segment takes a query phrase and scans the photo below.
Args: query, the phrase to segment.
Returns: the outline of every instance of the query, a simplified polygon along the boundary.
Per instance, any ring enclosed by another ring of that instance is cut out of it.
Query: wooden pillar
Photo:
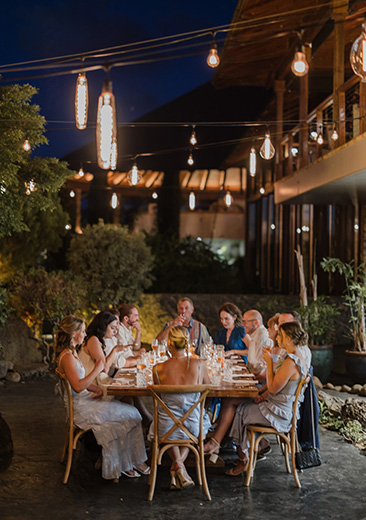
[[[366,132],[366,83],[360,81],[359,84],[360,93],[359,91],[360,100],[359,102],[360,106],[360,132],[361,134],[365,132]]]
[[[286,89],[285,84],[285,80],[275,80],[274,88],[276,95],[276,120],[277,122],[275,146],[276,147],[275,170],[275,181],[279,180],[282,176],[282,166],[283,158],[281,142],[283,133],[283,121],[284,99],[284,94]]]
[[[300,168],[309,164],[308,139],[308,124],[305,122],[308,116],[309,108],[309,74],[305,74],[300,80],[300,102],[299,117],[300,121],[299,144]],[[311,49],[309,46],[305,46],[305,53],[308,64],[311,60]]]
[[[344,31],[344,21],[348,11],[348,2],[346,1],[340,6],[338,0],[333,0],[334,5],[332,17],[334,21],[334,39],[333,62],[333,119],[340,122],[345,120],[345,110],[343,110],[342,93],[338,92],[338,89],[344,84],[344,48],[345,44]],[[335,145],[335,147],[345,143],[345,123],[339,123],[339,138]]]
[[[80,189],[75,189],[75,232],[79,234],[83,233],[82,232],[81,225],[81,206],[82,190]]]

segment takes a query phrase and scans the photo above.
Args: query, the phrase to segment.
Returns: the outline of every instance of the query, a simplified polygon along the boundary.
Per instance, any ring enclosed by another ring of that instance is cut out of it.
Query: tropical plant
[[[82,235],[75,236],[71,241],[68,257],[71,271],[76,275],[80,276],[86,289],[87,301],[90,308],[99,309],[113,305],[117,305],[123,302],[136,302],[143,291],[151,285],[152,278],[150,274],[153,262],[153,257],[149,248],[145,242],[145,237],[143,233],[131,233],[126,226],[109,224],[99,221],[99,223],[85,228]]]
[[[366,301],[366,262],[361,263],[356,267],[353,260],[347,263],[342,261],[338,258],[328,258],[323,259],[321,266],[325,272],[339,273],[344,279],[346,287],[343,296],[343,302],[348,308],[350,312],[349,325],[349,329],[350,335],[353,340],[355,350],[362,352],[366,351],[365,307]]]
[[[301,306],[296,309],[300,314],[305,328],[309,336],[309,345],[327,345],[332,343],[335,330],[335,321],[340,312],[338,306],[329,302],[328,298],[324,296],[320,296],[315,300],[305,306]]]

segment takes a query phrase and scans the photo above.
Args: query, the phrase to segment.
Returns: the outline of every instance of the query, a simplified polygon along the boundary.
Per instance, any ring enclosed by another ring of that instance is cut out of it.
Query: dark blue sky
[[[83,52],[191,31],[224,25],[230,23],[238,0],[188,0],[184,1],[164,0],[146,0],[130,2],[122,0],[91,0],[87,1],[69,0],[36,0],[32,2],[23,0],[15,0],[2,7],[2,30],[0,34],[0,65]],[[214,71],[206,65],[206,54],[167,61],[111,69],[111,77],[116,98],[118,122],[131,121],[152,110],[210,80]],[[39,89],[39,94],[33,100],[41,106],[41,112],[48,121],[72,122],[74,118],[74,95],[76,74],[56,78],[32,79],[27,81]],[[36,151],[41,155],[60,157],[95,139],[95,130],[91,128],[83,131],[77,131],[72,123],[55,124],[50,123],[46,134],[50,144]],[[89,121],[95,122],[97,101],[106,75],[102,70],[88,74],[90,104],[89,109]]]

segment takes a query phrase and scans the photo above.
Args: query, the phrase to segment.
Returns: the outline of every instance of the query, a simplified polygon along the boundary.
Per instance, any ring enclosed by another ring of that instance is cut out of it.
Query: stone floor
[[[245,518],[249,520],[269,518],[273,520],[282,519],[314,519],[325,518],[355,520],[366,520],[365,490],[366,457],[335,433],[321,429],[321,452],[323,463],[320,467],[306,470],[300,476],[302,488],[297,490],[292,476],[287,474],[278,446],[274,444],[272,453],[266,459],[258,463],[251,489],[245,488],[243,477],[232,478],[224,475],[224,468],[208,468],[208,479],[213,501],[207,501],[201,488],[197,487],[175,493],[168,489],[169,479],[168,468],[163,467],[159,470],[155,497],[152,503],[147,502],[148,485],[147,477],[131,480],[122,477],[117,485],[102,480],[99,472],[94,469],[93,460],[96,456],[95,450],[86,442],[77,456],[67,485],[62,484],[64,467],[58,461],[63,441],[64,415],[63,405],[53,392],[54,380],[49,377],[19,384],[8,384],[0,389],[0,410],[12,431],[15,453],[11,466],[0,474],[0,520],[76,519],[169,519],[180,520],[199,515],[201,519]]]

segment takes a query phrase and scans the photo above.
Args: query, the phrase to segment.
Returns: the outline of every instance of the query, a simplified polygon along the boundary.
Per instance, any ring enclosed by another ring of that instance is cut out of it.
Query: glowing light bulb
[[[322,145],[324,141],[323,138],[322,134],[320,132],[317,139],[317,143],[320,145]]]
[[[79,73],[77,80],[76,86],[75,97],[75,117],[76,127],[81,130],[85,129],[87,125],[87,117],[89,100],[88,95],[88,83],[86,77],[84,73]]]
[[[313,140],[317,139],[318,135],[318,134],[317,132],[313,130],[314,131],[311,131],[310,135],[312,139],[315,139]]]
[[[275,224],[271,224],[270,228],[272,229],[270,230],[275,230],[276,228]]]
[[[250,176],[254,177],[256,174],[256,165],[257,161],[256,156],[256,152],[254,148],[255,147],[252,147],[250,153],[249,170]]]
[[[305,76],[308,73],[309,69],[309,65],[306,59],[305,53],[301,50],[296,52],[293,60],[291,65],[291,69],[294,75],[301,77]]]
[[[134,164],[129,172],[128,171],[127,177],[130,184],[131,185],[133,186],[137,185],[141,178],[141,175],[137,167],[136,163],[134,163]]]
[[[78,175],[81,177],[85,176],[84,175],[84,171],[82,167],[81,166],[78,172]]]
[[[195,208],[195,204],[196,200],[194,192],[192,190],[189,195],[189,208],[192,212]]]
[[[117,159],[117,130],[116,117],[115,98],[112,92],[112,85],[110,81],[106,80],[104,84],[103,89],[98,101],[97,128],[97,144],[98,166],[103,169],[116,169]]]
[[[259,190],[260,193],[263,194],[265,193],[265,188],[263,187],[262,186]]]
[[[69,194],[70,197],[73,198],[75,197],[75,193],[72,189]]]
[[[230,207],[231,206],[233,202],[233,198],[229,190],[228,189],[225,195],[225,199],[224,197],[226,207]]]
[[[192,133],[190,138],[190,142],[193,146],[197,144],[197,140],[196,135],[194,130],[192,130]]]
[[[331,138],[333,141],[337,141],[339,137],[337,131],[335,127],[332,133]]]
[[[29,151],[31,150],[31,146],[28,139],[27,138],[24,142],[23,147],[24,150],[28,152]]]
[[[110,202],[112,209],[116,209],[118,205],[118,197],[116,193],[113,193],[111,199],[111,204]]]
[[[159,198],[158,197],[158,196],[157,192],[153,192],[152,194],[152,198],[155,199]]]
[[[362,82],[366,82],[366,20],[362,25],[361,35],[353,42],[350,53],[350,60],[351,66],[355,74],[361,78]]]
[[[260,149],[260,154],[263,159],[269,160],[273,158],[275,154],[275,149],[272,143],[271,142],[269,133],[267,133],[265,137],[264,141]]]
[[[187,162],[191,167],[194,163],[194,161],[192,153],[190,153],[188,158]]]
[[[65,227],[66,230],[71,230],[72,228],[73,227],[69,224],[66,224]]]
[[[27,182],[25,183],[26,191],[26,195],[29,195],[37,189],[36,186],[35,182],[32,180],[30,180],[27,184]]]
[[[219,65],[220,61],[220,59],[217,52],[217,47],[215,43],[213,43],[211,47],[210,51],[207,58],[207,63],[211,68],[215,68]]]

